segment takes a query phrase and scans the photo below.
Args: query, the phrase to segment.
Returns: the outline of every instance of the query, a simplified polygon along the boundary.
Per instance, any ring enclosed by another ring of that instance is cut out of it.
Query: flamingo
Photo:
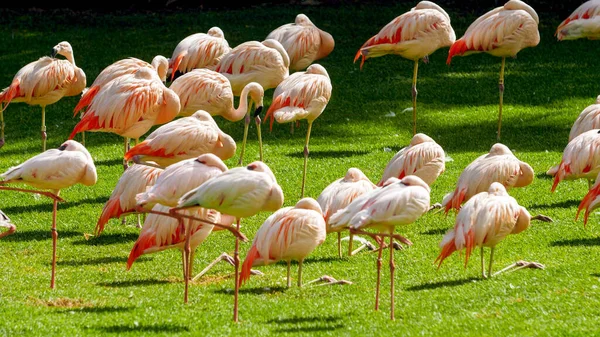
[[[600,11],[600,1],[596,0],[590,0],[583,3],[577,8],[573,12],[570,16],[560,23],[555,34],[559,41],[566,40],[573,40],[582,38],[586,38],[590,40],[595,40],[600,38],[600,27],[598,23]]]
[[[302,287],[302,266],[303,260],[325,241],[326,233],[326,226],[321,208],[318,202],[311,198],[303,198],[293,207],[280,208],[266,219],[256,233],[251,247],[243,263],[238,286],[241,287],[250,277],[251,266],[266,265],[281,261],[287,261],[287,288],[291,287],[290,266],[291,260],[298,260],[298,287]]]
[[[449,15],[438,5],[429,1],[420,1],[417,5],[407,12],[397,17],[387,24],[375,35],[366,41],[359,49],[354,58],[354,62],[361,58],[360,69],[368,58],[378,57],[390,54],[399,55],[406,59],[414,61],[414,65],[412,85],[413,124],[413,135],[416,135],[416,106],[417,92],[416,85],[419,60],[423,59],[428,64],[428,56],[440,48],[449,47],[455,42],[456,36],[451,24]]]
[[[592,129],[577,136],[568,143],[563,151],[562,159],[554,175],[554,181],[551,190],[553,193],[561,180],[572,180],[584,178],[588,179],[588,183],[591,188],[591,182],[600,172],[600,129]]]
[[[86,85],[86,76],[83,70],[76,66],[71,45],[66,40],[53,47],[51,57],[43,57],[22,67],[14,77],[9,87],[0,92],[0,104],[4,103],[4,107],[0,107],[0,148],[4,143],[4,125],[3,112],[11,102],[23,102],[29,105],[39,105],[42,109],[42,124],[41,128],[42,144],[42,151],[46,151],[46,142],[47,136],[45,118],[45,107],[55,103],[63,97],[79,95],[84,89]],[[56,55],[63,55],[67,60],[56,59]]]
[[[0,227],[4,227],[8,230],[0,234],[0,238],[10,235],[14,233],[16,229],[16,226],[12,223],[10,219],[5,213],[0,210]]]
[[[590,105],[583,110],[578,116],[571,128],[569,135],[569,142],[577,136],[587,131],[594,129],[600,129],[600,94],[596,99],[595,104]]]
[[[290,59],[289,69],[292,71],[298,71],[306,69],[312,63],[327,56],[333,51],[335,43],[333,37],[328,33],[320,29],[304,14],[301,13],[296,16],[294,23],[285,24],[275,29],[269,33],[266,39],[274,39],[280,42],[285,49]]]
[[[391,319],[395,320],[394,309],[394,276],[395,264],[393,259],[394,241],[395,237],[394,232],[396,226],[408,225],[414,222],[430,209],[430,188],[419,176],[409,175],[399,180],[392,177],[389,184],[380,189],[375,190],[356,199],[345,208],[338,211],[330,217],[330,221],[332,228],[348,226],[351,231],[363,233],[363,229],[371,228],[377,230],[379,236],[390,236],[390,270],[391,286],[390,290],[391,296]],[[379,289],[382,252],[385,245],[381,244],[379,249],[377,265],[377,277],[375,310],[379,310]]]
[[[360,169],[352,167],[348,169],[344,177],[338,179],[328,185],[321,193],[318,197],[317,201],[321,207],[326,225],[326,230],[327,234],[337,231],[338,237],[338,256],[341,257],[341,232],[342,228],[333,229],[329,221],[331,216],[339,210],[344,208],[356,198],[377,188]],[[361,246],[357,251],[352,251],[352,235],[351,233],[349,244],[348,255],[353,255],[359,250],[365,247],[365,245]]]
[[[179,115],[186,116],[191,114],[198,110],[205,110],[212,116],[220,116],[229,121],[236,122],[246,117],[244,132],[243,143],[238,165],[242,165],[250,119],[249,112],[254,104],[255,110],[253,114],[257,122],[258,118],[263,108],[264,91],[261,85],[255,82],[251,82],[245,85],[241,92],[237,109],[234,106],[234,97],[230,82],[223,74],[207,69],[195,69],[179,77],[170,85],[170,89],[176,92],[180,99],[182,106]],[[263,159],[262,143],[260,125],[257,124],[257,128],[261,162]],[[250,105],[247,99],[251,100]]]
[[[600,194],[600,180],[597,175],[594,185],[589,189],[586,195],[579,204],[575,219],[577,222],[580,212],[585,208],[584,217],[584,227],[586,227],[588,220],[590,212],[599,207],[600,205],[600,198],[598,197]]]
[[[57,149],[50,149],[30,158],[18,166],[12,167],[0,175],[0,189],[39,194],[46,196],[53,199],[52,232],[53,243],[52,266],[51,283],[50,288],[55,289],[56,250],[58,234],[56,228],[57,203],[64,200],[59,197],[60,190],[67,188],[78,183],[88,186],[94,185],[97,181],[96,169],[91,155],[83,145],[73,140],[67,140]],[[8,187],[6,184],[23,183],[32,187],[37,190]],[[47,190],[51,191],[42,191],[36,189]]]
[[[544,268],[544,266],[536,262],[520,261],[492,274],[492,266],[495,246],[503,240],[510,234],[517,234],[528,228],[531,220],[538,220],[548,222],[553,222],[550,218],[543,215],[531,216],[527,209],[519,205],[515,199],[508,194],[506,188],[500,182],[493,182],[486,191],[480,192],[467,201],[457,214],[454,228],[449,230],[444,236],[440,244],[441,251],[435,261],[439,268],[444,260],[455,251],[465,250],[465,269],[472,251],[477,246],[481,247],[481,265],[483,278],[491,277],[503,272],[514,268],[518,269],[527,267],[532,268]],[[491,250],[487,276],[485,273],[483,247],[490,247]]]
[[[283,205],[284,197],[283,192],[270,168],[264,162],[256,161],[245,167],[237,167],[229,170],[209,180],[181,197],[177,206],[170,211],[176,213],[180,209],[184,209],[192,207],[200,207],[217,210],[223,214],[234,216],[237,220],[237,227],[239,231],[241,219],[249,217],[263,211],[277,211]],[[239,240],[236,236],[234,256],[235,272],[234,311],[233,321],[238,322],[239,267]]]
[[[293,74],[280,83],[275,90],[273,96],[273,100],[264,118],[270,118],[270,128],[272,129],[274,119],[279,123],[287,123],[306,119],[308,123],[308,127],[303,154],[304,154],[304,164],[302,186],[301,198],[304,198],[305,183],[309,151],[308,146],[312,124],[315,119],[319,117],[326,107],[331,97],[332,87],[331,81],[325,68],[318,64],[311,64],[305,72],[297,72]]]
[[[461,173],[458,179],[457,185],[454,191],[445,195],[442,202],[442,206],[447,214],[449,210],[454,209],[458,211],[463,203],[475,195],[488,190],[490,185],[494,182],[498,182],[507,188],[528,186],[534,180],[534,173],[533,169],[529,164],[518,159],[506,145],[499,143],[495,143],[491,148],[489,153],[481,155],[468,165]]]
[[[134,162],[143,163],[154,162],[161,167],[165,167],[185,159],[195,158],[204,153],[212,153],[223,160],[229,159],[235,154],[236,144],[232,137],[221,130],[207,111],[199,110],[191,116],[176,119],[159,127],[146,137],[144,141],[136,145],[124,154],[124,161],[134,160]]]
[[[127,214],[136,212],[136,207],[137,203],[135,197],[139,193],[145,192],[147,187],[152,186],[163,171],[163,169],[150,166],[134,164],[123,172],[112,192],[111,195],[104,205],[102,211],[95,228],[94,234],[98,236],[102,233],[106,224],[108,223],[109,219],[118,218]],[[141,225],[138,217],[138,225],[141,229]]]
[[[68,139],[72,139],[77,133],[86,131],[115,133],[125,138],[125,152],[127,152],[130,138],[138,139],[149,130],[152,126],[169,122],[176,117],[180,109],[179,97],[170,89],[163,84],[155,71],[142,67],[137,70],[134,74],[121,76],[101,87],[87,108],[81,120],[77,123]],[[124,168],[127,168],[127,162],[124,162]]]
[[[412,138],[410,144],[399,151],[390,160],[385,168],[381,179],[377,185],[381,186],[391,177],[396,177],[400,179],[408,175],[414,175],[418,176],[429,185],[431,186],[435,181],[445,170],[445,154],[443,148],[428,136],[422,133],[417,133]]]
[[[179,42],[175,48],[171,57],[169,67],[171,71],[171,81],[173,81],[176,73],[184,74],[198,68],[209,68],[213,69],[223,56],[231,51],[231,49],[226,39],[222,30],[218,27],[211,27],[206,34],[204,33],[196,33],[188,36]]]
[[[538,15],[532,7],[519,0],[510,0],[502,6],[496,8],[481,16],[470,25],[464,35],[451,46],[446,63],[450,65],[452,57],[484,52],[502,58],[499,82],[499,112],[497,138],[498,142],[501,137],[501,128],[504,86],[504,70],[506,57],[516,57],[517,53],[524,48],[538,46],[540,39],[538,28],[539,20]]]

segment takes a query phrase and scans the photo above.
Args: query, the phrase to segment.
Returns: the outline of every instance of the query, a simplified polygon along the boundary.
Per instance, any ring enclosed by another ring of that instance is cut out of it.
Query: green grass
[[[365,253],[339,259],[333,235],[305,261],[304,281],[326,274],[354,282],[349,286],[285,288],[285,263],[260,268],[266,275],[252,278],[240,291],[240,324],[232,323],[233,268],[220,265],[190,288],[190,302],[184,306],[180,252],[173,250],[142,256],[128,272],[124,264],[138,234],[133,217],[125,227],[113,219],[100,237],[87,239],[83,235],[92,232],[102,207],[121,174],[122,138],[111,134],[87,133],[86,144],[96,163],[99,183],[90,187],[76,185],[60,193],[67,202],[59,205],[57,289],[49,289],[51,252],[51,201],[28,194],[0,191],[0,206],[18,227],[15,234],[0,240],[0,335],[112,336],[185,335],[235,336],[290,335],[458,335],[463,336],[598,335],[597,318],[600,314],[600,216],[592,214],[587,228],[574,220],[577,205],[588,189],[585,181],[564,181],[550,194],[551,181],[543,173],[560,160],[572,123],[583,108],[593,103],[600,90],[600,74],[597,70],[597,41],[556,41],[552,33],[562,18],[540,11],[540,45],[522,51],[517,58],[507,60],[502,142],[533,167],[537,177],[530,186],[509,191],[532,214],[542,213],[555,219],[553,223],[533,223],[529,229],[502,242],[496,249],[496,269],[520,259],[539,261],[546,270],[524,270],[481,281],[477,251],[466,269],[457,253],[438,270],[434,264],[444,232],[453,225],[454,215],[428,213],[413,224],[397,229],[415,244],[396,254],[396,322],[389,321],[389,270],[383,265],[381,311],[373,311],[376,255]],[[219,25],[232,47],[248,40],[261,40],[274,29],[304,11],[314,23],[334,36],[337,45],[331,55],[319,62],[328,70],[333,84],[332,99],[323,114],[315,121],[311,138],[306,196],[315,197],[350,167],[359,167],[372,181],[378,181],[388,160],[412,137],[412,114],[402,111],[411,105],[412,62],[391,55],[366,61],[363,70],[351,62],[358,47],[392,19],[410,8],[406,3],[388,6],[348,5],[334,7],[262,6],[239,10],[168,13],[94,15],[64,11],[33,12],[23,15],[4,10],[0,16],[0,82],[6,87],[20,67],[48,53],[53,45],[65,39],[73,45],[76,63],[86,72],[89,85],[102,69],[116,60],[131,56],[150,61],[157,53],[169,57],[176,44],[186,36]],[[485,54],[454,58],[451,66],[446,65],[447,48],[435,52],[426,66],[421,63],[418,80],[418,130],[434,138],[452,159],[431,189],[431,200],[438,203],[454,186],[462,169],[496,143],[499,59]],[[264,131],[265,159],[284,190],[286,207],[299,199],[306,123],[290,135],[288,125],[274,125],[272,133]],[[40,152],[40,108],[15,102],[5,110],[6,144],[0,151],[0,172]],[[48,148],[58,147],[68,136],[78,119],[71,116],[79,97],[69,97],[47,107]],[[217,231],[196,250],[196,272],[223,251],[233,251],[232,236]],[[480,13],[458,14],[460,8],[447,8],[458,37]],[[261,213],[243,221],[243,232],[251,238],[270,213]],[[256,129],[251,126],[245,162],[258,159]],[[216,120],[224,131],[241,142],[243,124]],[[265,104],[271,103],[273,90],[266,91]],[[242,259],[251,244],[241,244]],[[238,155],[225,163],[234,168]],[[392,110],[396,117],[385,117]]]

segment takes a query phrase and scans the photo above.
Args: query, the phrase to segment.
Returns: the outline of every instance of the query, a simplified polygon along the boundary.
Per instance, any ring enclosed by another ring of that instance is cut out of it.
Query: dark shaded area
[[[12,206],[3,208],[3,212],[4,211],[9,214],[21,213],[36,212],[43,212],[48,213],[49,225],[51,225],[51,220],[52,216],[51,214],[53,207],[52,199],[47,198],[48,204],[29,205],[17,206]],[[57,217],[60,217],[60,213],[61,209],[67,209],[78,206],[86,204],[92,204],[103,203],[106,201],[106,197],[102,196],[97,196],[99,197],[88,199],[84,199],[74,202],[70,202],[67,200],[61,203],[58,203],[57,210]],[[60,228],[59,231],[60,234]]]
[[[108,245],[128,242],[132,242],[136,241],[139,236],[138,233],[104,233],[99,236],[92,238],[88,240],[83,239],[79,240],[73,242],[74,245],[88,245],[92,246],[101,245]]]
[[[267,294],[272,294],[285,292],[289,288],[281,286],[276,286],[274,287],[263,287],[245,288],[243,287],[239,289],[239,294],[252,294],[256,295]],[[229,295],[234,295],[233,289],[220,289],[213,292],[215,293]]]
[[[296,316],[288,318],[271,319],[266,323],[282,325],[289,325],[289,327],[281,327],[273,330],[273,332],[278,333],[305,332],[310,332],[333,331],[344,327],[345,326],[339,322],[343,317],[330,315],[328,316],[312,316],[302,317]]]
[[[554,178],[554,177],[547,174],[545,173],[547,172],[539,172],[535,175],[537,179],[553,180]]]
[[[92,259],[79,260],[75,260],[57,261],[58,266],[59,265],[73,266],[92,265],[104,264],[117,263],[121,263],[126,264],[128,257],[113,256],[111,257],[104,257]],[[135,260],[136,263],[150,261],[154,258],[146,257],[141,257]]]
[[[336,256],[335,257],[331,256],[328,256],[324,257],[320,257],[316,258],[314,257],[310,257],[304,260],[303,263],[303,264],[322,263],[329,263],[331,262],[343,260],[343,259]]]
[[[600,246],[600,236],[595,238],[570,239],[555,241],[550,244],[552,246]]]
[[[300,327],[294,327],[277,329],[273,330],[273,332],[278,333],[283,333],[306,332],[318,332],[331,331],[343,328],[345,326],[342,324],[335,324],[337,325],[327,326],[322,326]]]
[[[132,306],[123,307],[117,306],[100,306],[96,307],[86,307],[82,308],[66,309],[55,312],[60,313],[82,312],[89,313],[96,313],[100,314],[105,313],[112,313],[129,311],[134,309],[136,307]]]
[[[574,206],[578,206],[581,202],[581,200],[575,199],[571,200],[567,200],[554,203],[550,204],[537,204],[537,203],[530,206],[530,208],[550,209],[553,208],[569,208]]]
[[[325,150],[327,151],[319,150],[311,151],[309,146],[309,158],[313,159],[330,158],[335,158],[352,157],[357,156],[366,155],[370,153],[370,151],[364,150]],[[289,157],[304,158],[303,148],[303,144],[298,144],[299,151],[286,154]]]
[[[169,281],[156,279],[147,279],[143,280],[131,280],[123,281],[103,282],[97,283],[98,286],[113,287],[118,288],[131,287],[144,286],[148,286],[171,283]]]
[[[443,287],[451,287],[463,285],[471,282],[475,280],[480,280],[479,278],[471,277],[470,278],[454,280],[443,281],[430,283],[425,283],[421,285],[414,286],[406,288],[406,290],[411,291],[417,291],[424,290],[435,289]]]
[[[334,316],[328,315],[330,316],[314,316],[300,317],[296,316],[288,318],[277,318],[268,320],[267,323],[286,324],[299,324],[303,323],[322,322],[333,322],[341,320],[341,316]]]
[[[52,240],[51,229],[45,230],[20,231],[18,227],[15,233],[2,239],[2,241],[17,242],[35,241],[48,240]],[[67,231],[69,230],[62,231],[58,228],[58,240],[60,241],[61,238],[73,237],[82,235],[82,233],[74,231]]]
[[[100,330],[106,333],[127,333],[131,332],[148,333],[172,333],[189,332],[189,327],[172,324],[164,324],[148,325],[141,324],[137,325],[123,325],[101,326],[97,326],[90,329],[96,330]]]
[[[441,235],[445,234],[448,230],[448,228],[441,228],[437,229],[431,229],[427,231],[421,233],[421,234],[426,235]]]

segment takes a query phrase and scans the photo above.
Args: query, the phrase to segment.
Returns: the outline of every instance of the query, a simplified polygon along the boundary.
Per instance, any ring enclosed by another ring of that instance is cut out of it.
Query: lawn
[[[543,263],[545,270],[527,269],[481,281],[478,249],[465,269],[463,256],[453,255],[438,269],[434,263],[443,234],[453,226],[455,215],[429,212],[413,224],[396,229],[415,244],[396,254],[396,321],[389,321],[389,270],[383,262],[381,311],[374,311],[376,254],[364,252],[352,257],[338,258],[335,236],[330,236],[305,262],[303,273],[305,282],[326,274],[351,281],[353,285],[285,287],[286,264],[258,267],[265,275],[251,278],[240,291],[240,323],[233,323],[233,268],[221,264],[191,286],[189,303],[184,305],[180,252],[171,250],[143,256],[126,272],[126,259],[139,233],[132,216],[125,225],[113,219],[100,237],[90,237],[103,206],[122,173],[123,139],[114,134],[86,133],[86,145],[97,166],[98,182],[93,186],[76,185],[60,192],[66,203],[59,203],[57,289],[49,289],[51,260],[51,200],[30,194],[0,191],[0,208],[17,224],[17,233],[0,240],[0,336],[61,336],[104,335],[132,336],[177,335],[235,336],[324,335],[340,336],[391,335],[521,336],[528,335],[598,335],[597,318],[600,314],[600,216],[592,213],[587,228],[574,219],[577,207],[587,190],[587,181],[561,181],[555,193],[550,192],[552,181],[544,172],[559,161],[574,119],[600,92],[600,74],[597,70],[598,42],[584,40],[557,42],[553,34],[562,17],[539,10],[541,44],[521,51],[516,59],[508,59],[506,65],[502,142],[537,172],[533,184],[509,191],[533,215],[541,213],[555,219],[552,223],[534,222],[528,230],[508,238],[496,247],[495,270],[521,259]],[[64,39],[72,44],[77,65],[86,72],[89,86],[102,69],[117,60],[131,56],[150,61],[157,53],[169,57],[177,43],[188,35],[219,26],[232,47],[249,40],[262,40],[275,27],[292,21],[297,13],[306,13],[316,25],[334,35],[336,49],[321,62],[331,77],[333,92],[328,107],[314,123],[311,136],[306,196],[317,198],[323,189],[353,166],[359,168],[376,183],[389,159],[412,139],[411,93],[412,62],[392,55],[367,60],[362,70],[351,61],[360,45],[391,20],[410,8],[409,4],[392,5],[301,6],[297,5],[259,6],[243,9],[149,13],[96,14],[64,10],[34,11],[24,14],[0,9],[0,82],[4,88],[23,65],[49,53],[53,46]],[[447,47],[431,54],[429,64],[420,64],[418,80],[418,131],[431,136],[447,153],[446,170],[431,187],[432,204],[453,190],[462,169],[496,143],[499,59],[484,53],[456,58],[447,66]],[[263,124],[264,160],[273,171],[286,196],[284,206],[291,206],[300,198],[303,158],[302,151],[307,124],[303,123],[291,135],[289,125],[274,125],[272,132]],[[0,151],[0,173],[40,152],[40,108],[14,102],[5,110],[6,144]],[[48,148],[58,147],[67,138],[78,120],[72,112],[80,97],[67,97],[46,108]],[[233,238],[222,230],[211,235],[196,251],[196,272],[224,251],[233,252]],[[458,38],[482,11],[447,8]],[[243,231],[250,239],[270,213],[260,213],[242,222]],[[215,118],[221,129],[241,143],[244,125]],[[244,162],[258,160],[256,129],[252,124]],[[265,92],[265,106],[271,104],[273,89]],[[236,167],[240,150],[226,165]],[[251,245],[241,244],[242,260]]]

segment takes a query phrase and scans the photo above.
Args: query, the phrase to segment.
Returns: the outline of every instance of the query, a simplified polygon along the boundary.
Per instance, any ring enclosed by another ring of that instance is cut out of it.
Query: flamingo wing
[[[596,0],[591,0],[583,3],[576,9],[572,12],[570,16],[560,23],[556,30],[555,34],[559,40],[571,40],[586,37],[589,39],[596,39],[600,37],[600,1]]]

